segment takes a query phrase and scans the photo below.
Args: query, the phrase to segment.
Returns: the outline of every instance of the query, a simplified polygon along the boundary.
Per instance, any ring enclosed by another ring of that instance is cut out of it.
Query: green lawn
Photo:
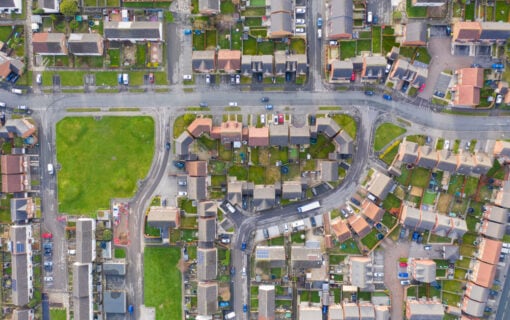
[[[306,51],[306,44],[304,39],[292,39],[291,41],[290,48],[297,54],[304,54]]]
[[[235,6],[232,2],[231,0],[226,0],[228,1],[222,1],[220,5],[220,10],[222,14],[233,14],[235,11]]]
[[[340,41],[340,56],[341,60],[343,60],[357,56],[356,55],[356,41],[352,40],[348,40],[350,41]]]
[[[469,4],[470,5],[465,5],[464,17],[466,21],[467,20],[474,21],[475,19],[475,14],[476,6],[475,8],[475,3],[474,1]],[[498,14],[496,14],[496,17],[498,17]]]
[[[504,179],[505,173],[505,171],[503,165],[502,167],[498,160],[494,160],[493,167],[488,171],[487,176],[491,178],[500,179],[500,180]]]
[[[238,180],[247,180],[248,178],[248,171],[247,167],[241,166],[231,166],[228,171],[228,175],[231,176],[237,177]]]
[[[387,210],[389,210],[393,208],[399,208],[401,204],[401,200],[397,198],[394,194],[390,193],[383,202],[383,208]]]
[[[377,53],[381,53],[381,32],[382,34],[381,27],[379,26],[375,26],[373,27],[372,28],[372,52]]]
[[[115,258],[120,259],[124,258],[126,257],[126,253],[125,248],[115,248],[114,255]]]
[[[424,195],[422,200],[423,204],[433,205],[435,201],[437,193],[433,192],[431,192],[427,190],[424,194]]]
[[[137,44],[136,49],[136,66],[139,67],[145,67],[146,63],[146,60],[147,46],[143,44]]]
[[[357,126],[356,121],[351,116],[344,114],[336,114],[330,117],[344,130],[354,139],[356,138]]]
[[[156,320],[180,320],[182,317],[181,294],[181,273],[176,267],[180,257],[180,248],[164,247],[146,247],[144,254],[144,301],[145,305],[156,308]]]
[[[418,7],[412,6],[412,0],[406,0],[406,8],[407,16],[410,18],[422,18],[427,17],[427,7]]]
[[[96,72],[95,75],[96,85],[99,86],[103,86],[101,85],[108,86],[116,86],[118,82],[117,76],[119,72],[111,71],[105,71],[103,72]]]
[[[362,243],[370,249],[371,249],[376,245],[379,240],[377,238],[378,230],[374,228],[370,233],[361,240]]]
[[[61,86],[83,86],[83,79],[85,72],[81,71],[64,71],[60,72],[46,71],[42,73],[43,85],[47,86],[51,86],[53,83],[53,75],[59,74],[60,78],[60,82]]]
[[[154,150],[154,120],[149,117],[103,117],[99,120],[89,117],[71,117],[61,120],[57,125],[57,160],[61,168],[58,172],[58,178],[59,212],[71,214],[83,214],[92,215],[99,209],[108,208],[110,199],[114,197],[127,198],[135,194],[137,181],[145,177],[150,167]]]
[[[325,159],[327,158],[329,153],[334,151],[335,147],[333,143],[325,136],[323,134],[319,134],[317,137],[317,143],[315,144],[310,145],[309,152],[311,156],[315,159]],[[271,161],[273,161],[274,157],[271,157]]]
[[[405,133],[407,131],[403,128],[390,123],[384,123],[379,126],[376,130],[374,142],[374,150],[379,151],[394,139]]]
[[[360,251],[356,243],[353,239],[348,239],[348,240],[339,245],[339,251],[340,253],[351,254],[358,254],[361,252]]]
[[[474,177],[468,176],[466,179],[464,187],[464,192],[466,196],[466,197],[470,197],[474,195],[476,192],[476,191],[478,184],[479,179]]]
[[[391,228],[397,223],[397,218],[389,213],[387,212],[385,212],[383,216],[382,222],[386,227]]]
[[[344,255],[331,255],[330,254],[329,259],[330,264],[334,265],[339,264],[344,261],[346,256]]]
[[[412,171],[411,184],[412,185],[418,187],[425,188],[428,186],[429,176],[430,173],[428,169],[419,167],[417,167]]]
[[[495,8],[495,21],[509,22],[509,7],[506,1],[502,0],[498,0],[500,1],[496,1]]]
[[[368,39],[358,39],[357,42],[357,54],[360,55],[362,51],[363,52],[370,52],[372,49],[372,40]]]
[[[66,320],[67,314],[66,309],[60,309],[50,308],[50,319],[53,320]]]

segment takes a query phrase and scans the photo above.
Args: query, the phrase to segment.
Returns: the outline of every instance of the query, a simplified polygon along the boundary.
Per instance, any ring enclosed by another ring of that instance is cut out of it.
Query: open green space
[[[413,6],[412,4],[412,0],[406,0],[406,8],[407,16],[410,18],[423,18],[427,17],[427,7],[421,7]]]
[[[126,257],[126,253],[125,248],[115,248],[114,255],[115,258],[117,259],[121,259]]]
[[[501,165],[497,159],[495,159],[493,165],[493,167],[488,171],[487,176],[491,178],[503,180],[501,179],[504,179],[505,173],[504,167]]]
[[[222,1],[220,4],[220,10],[222,14],[227,14],[225,15],[233,14],[235,11],[235,6],[231,0],[226,0],[228,1]]]
[[[475,1],[473,1],[469,4],[466,4],[465,7],[464,13],[464,17],[466,21],[474,21],[475,19],[475,15],[476,5]],[[497,13],[496,16],[498,16]]]
[[[426,190],[428,191],[425,191],[424,195],[422,200],[423,204],[432,205],[434,204],[437,194],[437,193]]]
[[[59,212],[70,214],[83,214],[92,215],[99,209],[108,208],[110,199],[115,197],[126,198],[133,196],[136,190],[137,181],[145,177],[150,167],[154,150],[154,120],[149,117],[68,117],[57,123],[57,158],[59,166],[58,177]]]
[[[66,309],[62,309],[50,308],[50,319],[53,320],[66,320],[67,316],[67,314]]]
[[[428,185],[429,177],[430,173],[428,169],[420,167],[416,167],[412,172],[411,183],[412,185],[417,187],[426,188]]]
[[[182,318],[181,291],[181,274],[177,267],[178,262],[180,258],[180,248],[174,247],[146,247],[144,253],[144,302],[146,306],[155,307],[156,311],[156,320],[179,320]]]
[[[330,117],[334,120],[334,121],[354,139],[356,138],[357,125],[355,120],[351,116],[344,114],[335,114]]]
[[[394,139],[405,133],[407,131],[403,128],[390,123],[384,123],[376,129],[374,143],[374,150],[379,151]]]
[[[370,249],[371,249],[376,245],[379,240],[377,238],[378,233],[379,233],[377,229],[374,228],[368,235],[364,237],[361,241],[364,245]]]
[[[383,216],[382,223],[388,228],[392,228],[397,222],[397,218],[389,213],[387,212],[385,212]]]
[[[356,56],[356,49],[357,45],[356,41],[350,40],[348,41],[340,41],[340,56],[341,60],[343,60],[351,58]]]
[[[495,21],[509,22],[509,8],[510,8],[506,0],[500,0],[495,2]]]
[[[380,26],[376,26],[372,27],[372,52],[375,53],[381,53],[381,37],[382,31]]]

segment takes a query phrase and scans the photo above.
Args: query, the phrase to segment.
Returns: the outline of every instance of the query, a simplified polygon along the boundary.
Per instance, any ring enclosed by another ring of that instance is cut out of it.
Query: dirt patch
[[[447,213],[448,211],[449,206],[452,200],[452,195],[450,195],[445,193],[440,195],[439,200],[437,206],[437,211],[440,213]]]
[[[128,43],[123,45],[123,65],[131,65],[135,63],[136,59],[136,45]]]
[[[227,282],[226,284],[221,284],[218,291],[219,293],[219,295],[222,301],[229,301],[231,297],[230,288],[230,287]]]

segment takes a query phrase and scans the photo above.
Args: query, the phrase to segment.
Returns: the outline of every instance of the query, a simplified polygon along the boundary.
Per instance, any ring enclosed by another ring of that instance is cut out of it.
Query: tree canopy
[[[78,11],[78,2],[75,0],[63,0],[60,4],[60,12],[67,17],[74,16]]]

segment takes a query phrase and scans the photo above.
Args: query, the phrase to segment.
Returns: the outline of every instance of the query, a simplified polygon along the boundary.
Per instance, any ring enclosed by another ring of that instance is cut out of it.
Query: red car
[[[154,82],[154,77],[153,73],[149,73],[149,80],[152,85]]]
[[[399,266],[400,264],[400,267],[406,267],[409,265],[405,262],[400,262]]]
[[[420,87],[419,90],[419,92],[423,92],[423,90],[424,90],[426,85],[425,84],[424,82]]]
[[[284,122],[284,115],[282,114],[278,114],[278,122],[279,124],[283,124]]]
[[[43,239],[52,239],[53,236],[52,233],[43,233],[42,236]]]
[[[354,81],[353,82],[356,80],[356,76],[355,72],[352,72],[350,79],[350,81]]]

